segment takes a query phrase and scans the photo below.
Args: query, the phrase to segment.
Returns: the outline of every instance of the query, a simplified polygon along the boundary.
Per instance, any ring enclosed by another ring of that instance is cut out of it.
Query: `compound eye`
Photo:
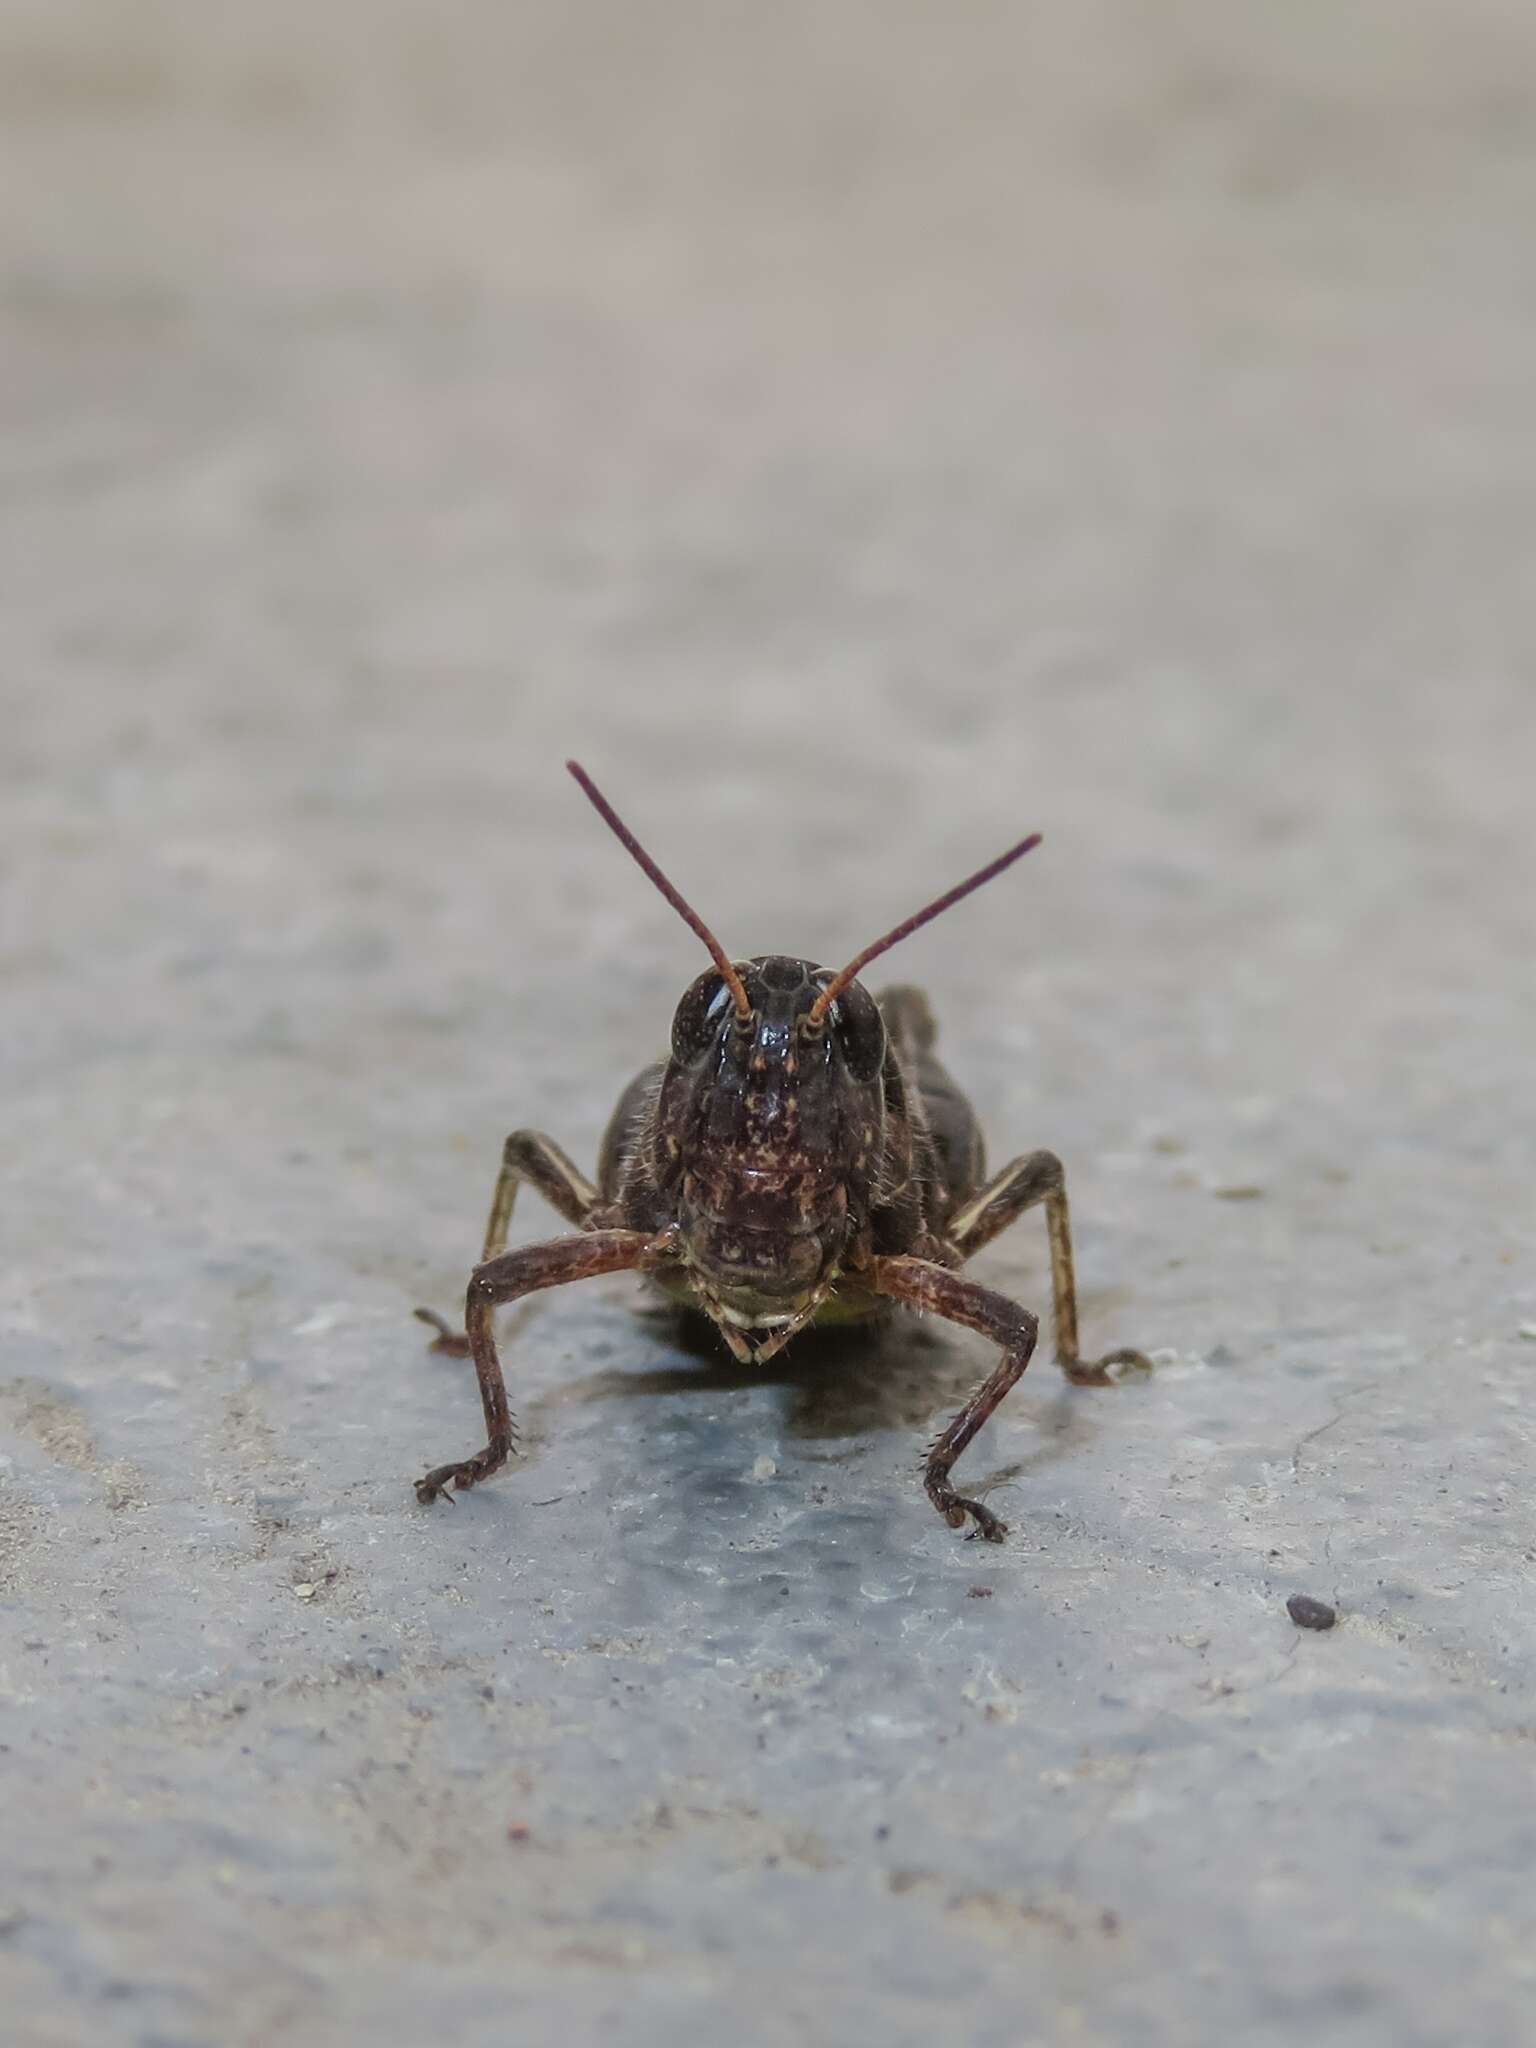
[[[849,984],[831,1008],[828,1021],[850,1077],[860,1083],[873,1081],[882,1070],[886,1049],[886,1032],[880,1012],[873,998],[856,981]]]
[[[711,968],[701,974],[685,993],[674,1014],[671,1034],[673,1055],[681,1063],[688,1063],[699,1058],[715,1041],[719,1027],[732,1008],[731,993],[719,973]]]

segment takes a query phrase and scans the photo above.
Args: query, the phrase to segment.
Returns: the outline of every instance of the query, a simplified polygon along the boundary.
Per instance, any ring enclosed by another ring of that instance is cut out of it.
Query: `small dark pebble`
[[[967,1597],[973,1599],[985,1599],[993,1597],[993,1588],[986,1586],[974,1585],[968,1588]]]
[[[1332,1606],[1311,1596],[1296,1593],[1287,1600],[1287,1612],[1294,1623],[1299,1627],[1324,1632],[1333,1628],[1337,1620],[1337,1610]]]
[[[531,1829],[527,1823],[513,1823],[508,1825],[506,1830],[507,1840],[514,1842],[525,1842],[529,1840],[531,1835]]]

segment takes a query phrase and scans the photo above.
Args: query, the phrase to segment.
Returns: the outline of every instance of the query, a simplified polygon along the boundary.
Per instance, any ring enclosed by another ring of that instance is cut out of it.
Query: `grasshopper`
[[[929,1500],[951,1527],[1000,1542],[1007,1527],[983,1502],[958,1492],[950,1477],[957,1459],[1028,1367],[1039,1334],[1036,1314],[959,1269],[1021,1214],[1043,1204],[1051,1260],[1057,1364],[1074,1384],[1113,1385],[1116,1367],[1151,1370],[1143,1352],[1125,1347],[1088,1362],[1080,1354],[1069,1208],[1062,1164],[1051,1151],[1032,1151],[988,1178],[976,1114],[935,1055],[936,1026],[926,996],[909,985],[870,995],[858,977],[873,960],[1009,867],[1040,842],[1033,833],[867,946],[838,972],[783,954],[733,961],[577,763],[566,765],[607,825],[706,947],[712,962],[676,1005],[668,1057],[644,1069],[623,1092],[607,1129],[594,1182],[549,1137],[525,1128],[506,1138],[480,1261],[469,1278],[464,1334],[426,1308],[415,1312],[439,1332],[432,1348],[474,1357],[488,1440],[472,1457],[435,1467],[415,1484],[422,1504],[485,1480],[504,1465],[517,1444],[492,1324],[497,1307],[547,1287],[632,1269],[710,1318],[739,1362],[765,1363],[811,1322],[871,1320],[899,1304],[940,1315],[995,1342],[1000,1361],[926,1453],[924,1481]],[[506,1251],[517,1189],[526,1180],[573,1226],[572,1234]]]

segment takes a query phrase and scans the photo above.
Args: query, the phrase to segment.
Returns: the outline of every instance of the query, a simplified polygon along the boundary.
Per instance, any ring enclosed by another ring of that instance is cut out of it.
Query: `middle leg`
[[[504,1252],[519,1185],[525,1180],[532,1184],[560,1215],[580,1229],[591,1228],[602,1203],[599,1191],[554,1141],[534,1130],[516,1130],[506,1140],[486,1227],[481,1264],[498,1257]],[[442,1316],[427,1308],[416,1308],[415,1316],[438,1332],[430,1349],[453,1356],[468,1356],[471,1348],[466,1334],[455,1331]]]
[[[1150,1372],[1152,1362],[1139,1350],[1127,1347],[1111,1351],[1096,1361],[1085,1361],[1080,1354],[1070,1217],[1063,1166],[1055,1154],[1041,1150],[1015,1160],[957,1207],[946,1223],[943,1235],[964,1261],[1030,1208],[1044,1202],[1051,1261],[1056,1357],[1063,1372],[1076,1384],[1113,1385],[1112,1365]]]

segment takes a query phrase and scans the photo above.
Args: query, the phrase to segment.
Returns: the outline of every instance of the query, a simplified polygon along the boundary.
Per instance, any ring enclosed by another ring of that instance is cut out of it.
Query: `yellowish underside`
[[[875,1295],[852,1281],[845,1280],[838,1283],[816,1312],[812,1322],[818,1327],[832,1327],[864,1322],[884,1313],[891,1306],[887,1298]],[[708,1312],[685,1272],[673,1269],[655,1273],[650,1277],[670,1298],[704,1313]]]

